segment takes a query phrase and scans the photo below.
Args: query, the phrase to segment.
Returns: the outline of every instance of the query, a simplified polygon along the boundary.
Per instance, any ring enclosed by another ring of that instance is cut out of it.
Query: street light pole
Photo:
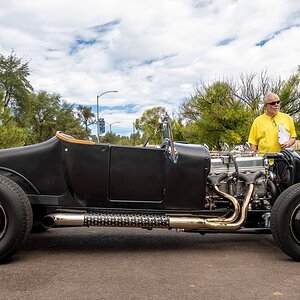
[[[133,146],[135,146],[135,124],[133,121]]]
[[[99,98],[105,94],[110,93],[115,93],[119,91],[113,90],[108,90],[110,91],[106,91],[102,93],[99,95],[97,95],[97,121],[96,119],[97,123],[97,140],[99,144],[99,134],[100,136],[99,129]]]
[[[111,129],[113,124],[120,123],[119,121],[111,123],[106,123],[110,125],[109,126],[110,130],[109,129],[110,133],[112,133],[112,129]]]

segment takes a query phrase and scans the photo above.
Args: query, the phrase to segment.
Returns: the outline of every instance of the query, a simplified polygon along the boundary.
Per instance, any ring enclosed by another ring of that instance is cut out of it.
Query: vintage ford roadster
[[[21,248],[31,231],[44,231],[52,227],[67,226],[95,226],[157,228],[173,229],[204,234],[214,232],[258,232],[271,233],[283,252],[300,262],[300,158],[296,152],[286,150],[278,153],[255,157],[251,153],[209,152],[205,146],[174,142],[167,116],[161,123],[162,147],[154,148],[146,145],[133,147],[96,143],[89,141],[79,140],[58,131],[55,137],[39,144],[2,150],[0,152],[0,262],[4,261],[11,257]]]

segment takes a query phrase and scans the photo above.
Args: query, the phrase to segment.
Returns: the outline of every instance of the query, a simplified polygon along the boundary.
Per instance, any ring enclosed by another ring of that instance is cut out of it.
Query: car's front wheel
[[[300,182],[288,188],[282,193],[279,196],[276,200],[272,209],[271,216],[271,226],[272,234],[275,240],[279,246],[284,252],[295,260],[300,262]]]
[[[20,186],[13,181],[0,175],[0,262],[4,262],[14,254],[22,247],[31,230],[33,217],[32,214],[32,210],[30,202],[24,191],[20,187]]]

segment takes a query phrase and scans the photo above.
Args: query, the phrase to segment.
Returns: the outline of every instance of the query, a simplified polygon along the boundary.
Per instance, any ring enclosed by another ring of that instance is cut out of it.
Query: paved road
[[[143,299],[299,299],[300,291],[300,264],[290,259],[276,247],[270,235],[254,235],[220,234],[206,235],[179,233],[173,231],[161,230],[146,231],[141,229],[109,228],[80,228],[52,229],[45,233],[32,235],[21,252],[9,263],[0,266],[0,299]]]

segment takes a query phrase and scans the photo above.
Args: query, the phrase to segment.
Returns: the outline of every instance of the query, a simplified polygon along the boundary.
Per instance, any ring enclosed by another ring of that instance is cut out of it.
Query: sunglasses
[[[280,104],[280,101],[273,101],[275,102],[266,103],[272,106],[277,105],[275,104]]]

